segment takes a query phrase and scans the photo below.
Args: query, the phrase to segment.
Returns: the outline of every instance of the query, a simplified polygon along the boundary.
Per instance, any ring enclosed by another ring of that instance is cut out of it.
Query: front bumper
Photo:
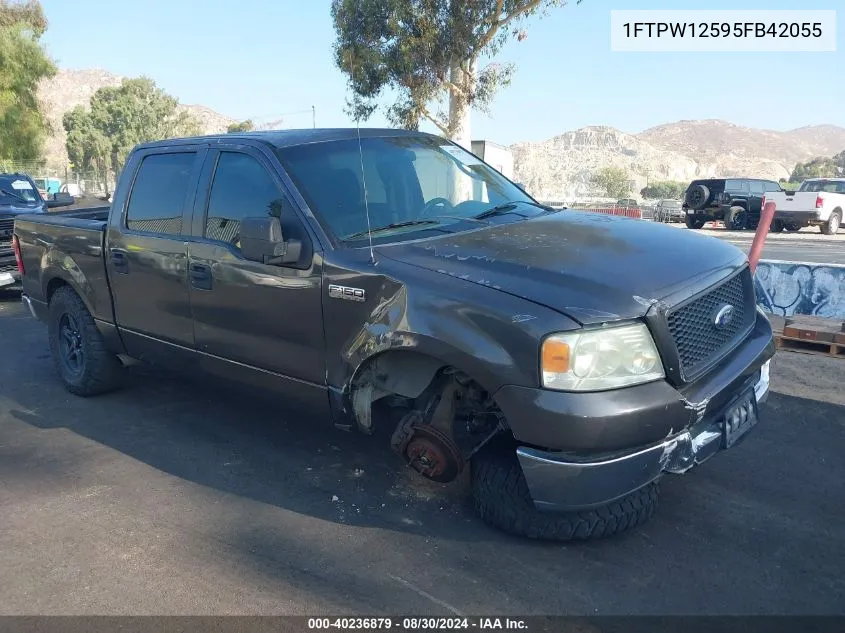
[[[20,282],[20,274],[18,270],[15,258],[13,252],[10,256],[0,251],[0,289]]]
[[[559,511],[570,511],[601,506],[623,497],[656,480],[664,473],[681,473],[703,462],[721,449],[725,412],[753,387],[758,403],[765,401],[769,386],[769,363],[775,351],[771,327],[766,316],[758,311],[757,321],[747,340],[705,377],[679,391],[664,381],[609,392],[577,394],[508,387],[497,392],[497,400],[520,446],[517,453],[531,496],[538,508]],[[527,392],[534,392],[534,400],[527,399]]]

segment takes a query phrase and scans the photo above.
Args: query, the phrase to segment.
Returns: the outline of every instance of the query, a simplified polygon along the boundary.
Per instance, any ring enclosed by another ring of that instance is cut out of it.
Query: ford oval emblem
[[[730,324],[733,319],[734,314],[734,310],[733,306],[726,304],[721,307],[716,313],[713,322],[715,327],[720,330],[724,329]]]

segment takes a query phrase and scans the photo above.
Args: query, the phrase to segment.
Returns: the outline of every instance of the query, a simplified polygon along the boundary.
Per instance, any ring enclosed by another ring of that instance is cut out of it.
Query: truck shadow
[[[838,590],[845,553],[819,544],[842,542],[841,499],[845,497],[845,465],[839,453],[845,427],[845,408],[774,393],[766,409],[766,421],[751,440],[686,477],[665,479],[659,512],[653,520],[622,537],[574,546],[532,542],[502,534],[479,521],[468,506],[466,479],[449,486],[435,486],[417,478],[389,449],[385,433],[371,437],[337,431],[328,424],[226,384],[192,380],[143,367],[130,369],[128,388],[106,396],[84,400],[67,394],[54,375],[42,325],[22,319],[23,311],[2,318],[0,341],[12,363],[0,363],[0,382],[13,419],[42,430],[65,429],[179,479],[177,513],[188,512],[182,545],[198,560],[208,555],[206,541],[225,542],[225,555],[219,566],[235,566],[270,582],[299,584],[311,579],[315,596],[329,589],[348,594],[350,610],[363,604],[396,610],[409,599],[430,594],[471,612],[604,613],[776,613],[842,612]],[[22,449],[0,475],[20,478],[60,478],[69,464],[47,462]],[[191,483],[209,489],[212,501]],[[725,586],[744,587],[740,592],[724,592]],[[149,523],[149,508],[137,512]],[[67,457],[81,463],[84,452]],[[265,512],[251,500],[271,507]],[[190,518],[192,506],[201,518]],[[15,435],[5,439],[14,448]]]
[[[468,469],[460,479],[448,485],[435,484],[418,476],[388,447],[395,420],[391,419],[372,436],[337,430],[325,419],[316,419],[253,391],[207,378],[189,379],[156,369],[136,365],[127,371],[127,386],[119,392],[86,400],[66,394],[56,379],[46,347],[35,360],[42,381],[10,386],[9,395],[23,406],[11,411],[14,418],[41,429],[65,428],[182,479],[296,512],[349,525],[377,527],[429,535],[438,523],[477,523],[468,504]]]

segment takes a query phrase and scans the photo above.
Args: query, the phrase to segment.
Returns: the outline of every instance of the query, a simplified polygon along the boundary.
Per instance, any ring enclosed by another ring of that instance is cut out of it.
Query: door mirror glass
[[[296,263],[300,257],[302,245],[299,240],[284,240],[280,222],[277,217],[247,217],[240,220],[239,235],[240,250],[246,259],[270,265],[279,265]]]

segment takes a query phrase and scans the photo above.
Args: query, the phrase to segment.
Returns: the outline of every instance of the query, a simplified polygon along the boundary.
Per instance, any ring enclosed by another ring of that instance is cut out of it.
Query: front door
[[[201,181],[208,184],[208,199],[198,200],[194,213],[192,236],[188,244],[191,306],[194,324],[194,336],[201,366],[208,371],[255,385],[272,388],[311,405],[327,406],[325,383],[325,350],[322,320],[321,293],[322,260],[281,181],[271,160],[257,149],[245,146],[231,146],[209,152]],[[280,217],[284,239],[294,238],[302,242],[301,258],[296,264],[280,266],[245,260],[239,248],[239,223],[242,218],[269,215]]]

